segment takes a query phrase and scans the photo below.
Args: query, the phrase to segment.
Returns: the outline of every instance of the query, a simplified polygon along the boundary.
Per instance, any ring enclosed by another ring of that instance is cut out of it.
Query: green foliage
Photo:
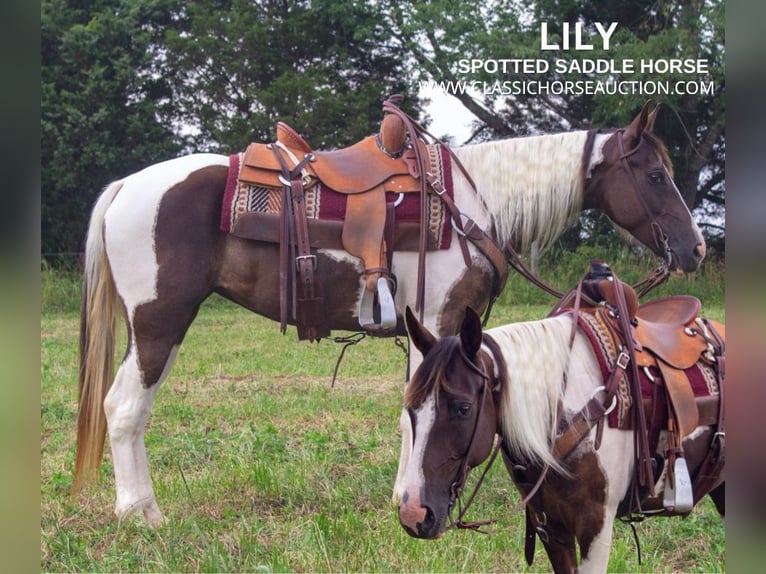
[[[53,266],[43,259],[41,266],[40,284],[41,290],[41,304],[44,312],[75,312],[79,310],[82,285],[81,273],[77,270],[60,266]]]
[[[351,143],[375,130],[381,118],[381,103],[389,93],[410,92],[400,56],[388,46],[383,18],[376,4],[345,1],[254,2],[250,0],[234,0],[225,3],[192,2],[166,36],[167,50],[173,55],[161,64],[173,74],[178,116],[196,132],[188,140],[195,148],[237,150],[254,141],[267,141],[272,137],[276,120],[285,121],[301,132],[315,148],[333,148]]]
[[[271,141],[276,120],[288,121],[317,148],[338,148],[373,132],[380,125],[382,101],[391,93],[408,93],[407,104],[412,112],[418,97],[411,88],[402,57],[390,44],[378,4],[323,0],[288,2],[245,0],[182,2],[167,0],[104,0],[82,4],[65,0],[42,1],[42,252],[47,253],[80,251],[88,215],[97,193],[109,182],[154,163],[188,151],[239,151],[252,141]]]
[[[536,79],[547,84],[555,80],[652,80],[673,83],[677,80],[713,82],[714,93],[684,93],[674,89],[672,94],[615,93],[556,96],[549,94],[453,93],[477,117],[476,130],[471,139],[479,140],[598,127],[625,127],[648,98],[664,106],[654,127],[668,146],[674,164],[677,186],[690,208],[700,208],[700,215],[722,216],[725,190],[725,102],[723,2],[719,0],[700,2],[657,2],[646,0],[512,0],[497,2],[434,0],[429,2],[389,1],[395,39],[418,60],[421,77],[439,82],[462,80],[487,83]],[[707,60],[708,74],[642,73],[639,67],[635,72],[604,72],[560,74],[552,64],[546,73],[521,73],[483,70],[463,73],[458,66],[459,59],[483,60],[530,59],[575,61],[605,59],[621,63],[624,58],[636,60],[684,59]],[[546,21],[554,38],[560,36],[562,22],[585,24],[586,34],[595,34],[595,23],[618,22],[608,52],[596,43],[592,51],[541,51],[540,24]]]
[[[96,196],[108,182],[143,167],[147,163],[176,154],[180,148],[171,127],[158,122],[158,116],[168,103],[166,78],[146,73],[159,40],[159,32],[169,21],[168,0],[116,0],[81,4],[58,0],[44,0],[41,7],[42,97],[41,131],[42,252],[77,252],[82,242],[89,211]]]

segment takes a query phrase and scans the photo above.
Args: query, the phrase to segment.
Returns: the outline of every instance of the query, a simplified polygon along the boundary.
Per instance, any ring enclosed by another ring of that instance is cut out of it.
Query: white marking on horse
[[[595,135],[593,146],[589,160],[588,167],[585,176],[586,180],[590,178],[595,167],[602,163],[605,159],[603,150],[606,142],[613,134],[604,133],[606,134],[599,133]]]
[[[159,268],[156,255],[155,234],[156,221],[162,199],[167,191],[187,178],[190,173],[212,165],[228,165],[228,157],[216,154],[194,154],[153,165],[122,180],[122,187],[106,211],[104,239],[114,280],[126,308],[128,318],[131,322],[137,305],[155,300],[157,296],[156,286]]]
[[[412,450],[412,455],[406,467],[403,478],[404,482],[404,492],[413,491],[418,494],[425,483],[425,479],[423,471],[423,462],[431,430],[435,421],[436,412],[435,397],[435,393],[431,392],[423,403],[414,411],[414,415],[416,422],[416,432],[415,439]]]

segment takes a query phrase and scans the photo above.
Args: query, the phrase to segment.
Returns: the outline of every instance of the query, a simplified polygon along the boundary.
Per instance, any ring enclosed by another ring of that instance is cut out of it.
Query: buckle
[[[312,261],[312,266],[313,270],[317,271],[317,260],[316,255],[312,254],[308,255],[304,255],[296,256],[295,260],[296,268],[300,272],[300,264],[302,260],[306,260],[311,259]]]
[[[616,362],[616,366],[617,366],[624,370],[626,369],[630,361],[630,357],[625,351],[621,351],[618,357]]]
[[[442,196],[446,191],[446,189],[440,180],[436,179],[436,177],[430,172],[426,172],[425,174],[428,180],[430,185],[434,191],[438,196]]]

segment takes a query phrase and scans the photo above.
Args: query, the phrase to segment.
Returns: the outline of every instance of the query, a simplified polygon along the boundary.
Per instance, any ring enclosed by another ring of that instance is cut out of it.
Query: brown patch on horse
[[[448,292],[443,306],[443,310],[438,327],[438,335],[443,338],[457,333],[463,320],[466,307],[470,307],[478,313],[482,313],[489,303],[489,293],[486,286],[492,284],[494,273],[491,269],[487,269],[474,257],[472,266],[465,269],[460,279],[455,282],[453,288]]]
[[[227,174],[226,166],[211,166],[193,172],[183,181],[170,188],[164,195],[158,210],[154,245],[158,266],[156,299],[136,307],[133,323],[139,362],[143,375],[142,381],[146,388],[156,383],[162,374],[173,346],[180,345],[189,326],[196,316],[199,306],[212,291],[211,273],[200,272],[215,268],[217,260],[218,213]]]
[[[590,449],[581,454],[575,453],[568,461],[567,467],[574,478],[552,473],[547,477],[536,498],[539,502],[532,506],[539,512],[544,511],[548,519],[547,530],[550,542],[546,547],[555,571],[560,571],[556,561],[564,560],[568,565],[575,554],[565,559],[564,555],[574,551],[572,535],[577,539],[582,557],[587,557],[595,536],[604,528],[606,493],[606,478],[600,466],[595,452]]]
[[[456,336],[441,338],[425,356],[421,365],[412,377],[405,390],[404,403],[405,408],[417,408],[425,401],[432,391],[436,392],[437,397],[448,376],[454,375],[452,367],[456,356],[460,356],[458,349],[461,340]]]
[[[667,169],[671,177],[674,177],[674,171],[672,161],[666,146],[653,132],[646,131],[642,134],[646,141],[650,144],[660,157],[661,160]]]

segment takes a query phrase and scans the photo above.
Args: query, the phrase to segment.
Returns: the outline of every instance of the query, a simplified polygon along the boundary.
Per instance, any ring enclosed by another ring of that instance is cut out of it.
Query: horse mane
[[[484,333],[498,345],[507,366],[508,384],[503,386],[498,411],[498,420],[503,432],[503,436],[511,451],[522,460],[542,464],[547,463],[560,472],[565,472],[551,454],[551,445],[557,431],[557,411],[564,392],[565,374],[569,371],[571,351],[569,345],[572,323],[571,315],[561,315],[540,321],[515,323],[491,329]],[[575,350],[583,348],[575,346]]]
[[[416,371],[405,389],[404,402],[405,408],[416,408],[422,404],[431,392],[435,390],[437,398],[448,377],[449,367],[453,361],[453,357],[460,355],[459,351],[460,341],[457,335],[440,339],[425,356],[421,365]]]
[[[498,238],[502,241],[513,241],[520,251],[528,251],[535,242],[541,251],[551,246],[562,232],[582,210],[585,172],[590,159],[589,149],[592,145],[592,131],[575,131],[549,135],[531,136],[492,141],[458,148],[454,151],[476,183],[479,196],[493,220]]]

